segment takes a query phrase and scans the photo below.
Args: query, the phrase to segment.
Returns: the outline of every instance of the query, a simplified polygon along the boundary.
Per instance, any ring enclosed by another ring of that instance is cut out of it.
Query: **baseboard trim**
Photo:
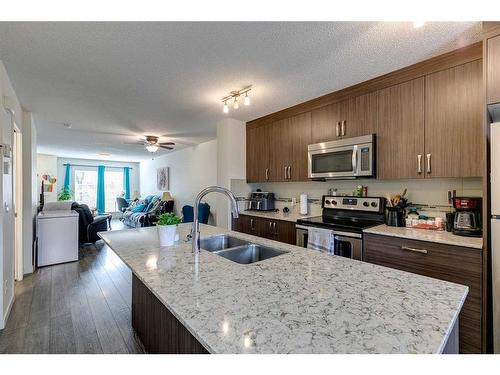
[[[12,308],[15,299],[14,292],[10,301],[3,317],[3,321],[1,322],[0,323],[0,329],[4,329]]]

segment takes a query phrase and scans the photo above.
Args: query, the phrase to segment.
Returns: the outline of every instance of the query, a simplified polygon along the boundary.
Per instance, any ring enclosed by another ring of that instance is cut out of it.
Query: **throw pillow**
[[[145,204],[138,204],[134,207],[133,207],[131,211],[135,213],[142,212],[145,207]]]

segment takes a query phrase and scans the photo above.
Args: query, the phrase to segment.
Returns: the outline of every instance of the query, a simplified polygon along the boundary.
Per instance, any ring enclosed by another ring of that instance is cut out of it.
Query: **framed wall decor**
[[[169,190],[169,167],[160,167],[162,168],[157,168],[157,190],[162,191]]]

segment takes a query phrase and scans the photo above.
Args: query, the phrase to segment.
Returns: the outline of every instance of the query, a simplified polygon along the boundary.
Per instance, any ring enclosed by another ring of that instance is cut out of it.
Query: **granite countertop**
[[[458,236],[450,232],[402,227],[395,227],[384,225],[379,225],[364,230],[364,233],[376,234],[402,238],[432,242],[466,247],[482,249],[483,247],[483,238]]]
[[[172,247],[160,247],[156,227],[100,232],[100,236],[131,269],[135,274],[197,339],[210,353],[440,353],[444,347],[468,293],[468,287],[460,285],[310,250],[219,228],[201,225],[201,238],[227,233],[237,237],[288,251],[286,254],[248,265],[238,264],[203,249],[197,257],[191,251],[191,244],[181,241]],[[191,228],[190,224],[181,224],[178,229],[181,239],[185,238]]]
[[[321,214],[315,214],[301,215],[300,213],[292,211],[286,214],[281,211],[283,210],[275,211],[263,211],[249,210],[240,211],[240,215],[245,215],[265,218],[285,221],[296,222],[300,219],[310,218],[317,216],[321,216]]]

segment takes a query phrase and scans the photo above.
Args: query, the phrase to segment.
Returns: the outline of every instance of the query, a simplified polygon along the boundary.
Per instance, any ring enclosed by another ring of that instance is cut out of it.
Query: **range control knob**
[[[364,203],[363,201],[363,206],[368,207],[369,205],[369,203],[365,201]]]
[[[333,205],[337,205],[337,201],[336,200],[332,200],[332,203]]]
[[[372,202],[371,205],[373,207],[377,207],[377,202]]]
[[[331,201],[330,203],[330,200],[325,200],[325,204],[328,205],[330,205]]]

